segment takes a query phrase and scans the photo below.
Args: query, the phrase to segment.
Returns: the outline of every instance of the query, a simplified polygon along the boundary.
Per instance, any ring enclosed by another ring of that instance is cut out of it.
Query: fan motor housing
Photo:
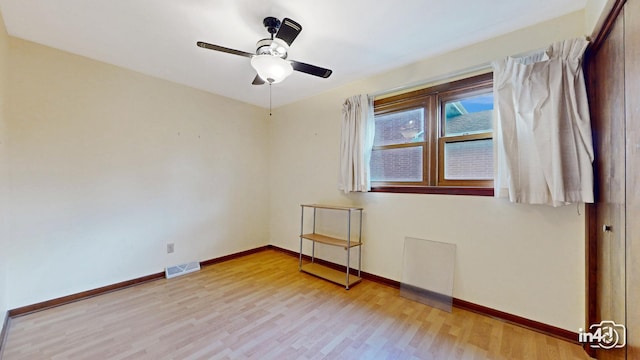
[[[268,39],[263,39],[257,42],[256,47],[256,55],[268,55],[277,56],[286,59],[289,46],[283,41],[277,38],[273,39]]]

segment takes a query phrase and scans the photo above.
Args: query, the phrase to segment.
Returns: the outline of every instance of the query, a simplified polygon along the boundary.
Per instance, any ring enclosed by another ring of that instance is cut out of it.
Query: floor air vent
[[[189,262],[189,263],[168,267],[167,267],[165,271],[165,275],[167,279],[186,274],[200,270],[200,266],[199,262]]]

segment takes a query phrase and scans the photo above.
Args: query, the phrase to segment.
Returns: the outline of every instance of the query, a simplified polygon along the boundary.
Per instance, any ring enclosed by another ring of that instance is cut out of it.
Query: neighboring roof
[[[475,133],[493,130],[493,110],[488,110],[486,111],[476,112],[463,114],[449,118],[448,116],[445,126],[448,134],[456,134]]]

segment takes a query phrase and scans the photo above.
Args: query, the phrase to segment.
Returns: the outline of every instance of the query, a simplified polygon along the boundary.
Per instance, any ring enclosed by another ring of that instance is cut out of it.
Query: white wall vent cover
[[[167,279],[186,274],[200,270],[200,262],[189,262],[189,263],[168,267],[165,270],[165,275]]]

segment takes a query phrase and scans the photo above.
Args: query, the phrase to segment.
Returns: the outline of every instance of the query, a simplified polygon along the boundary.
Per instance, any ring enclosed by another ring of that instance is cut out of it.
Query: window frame
[[[444,148],[445,144],[454,142],[493,139],[493,133],[489,132],[459,135],[444,137],[444,120],[442,116],[446,102],[485,93],[493,88],[493,72],[467,78],[375,100],[374,105],[374,112],[375,116],[411,110],[420,107],[424,108],[425,134],[424,141],[381,146],[374,146],[373,151],[395,148],[423,146],[422,182],[382,181],[372,181],[372,192],[416,193],[435,194],[468,195],[493,196],[493,180],[453,180],[444,178]]]
[[[425,101],[425,99],[415,98],[411,98],[407,99],[402,99],[396,102],[392,102],[382,105],[379,109],[375,110],[375,116],[380,115],[384,115],[399,112],[409,111],[420,108],[424,109],[423,113],[425,118],[424,130],[426,135],[423,141],[400,144],[395,144],[379,146],[373,146],[373,151],[389,149],[406,148],[422,146],[423,166],[422,172],[423,174],[423,181],[419,182],[412,182],[398,181],[388,182],[372,181],[372,187],[376,184],[382,184],[386,186],[390,184],[397,185],[413,185],[425,183],[425,176],[427,176],[427,164],[430,164],[430,160],[425,160],[429,154],[430,135],[432,131],[431,127],[426,127],[431,123],[425,119],[431,117],[430,105],[431,107],[430,101]],[[374,109],[377,107],[374,104]]]

